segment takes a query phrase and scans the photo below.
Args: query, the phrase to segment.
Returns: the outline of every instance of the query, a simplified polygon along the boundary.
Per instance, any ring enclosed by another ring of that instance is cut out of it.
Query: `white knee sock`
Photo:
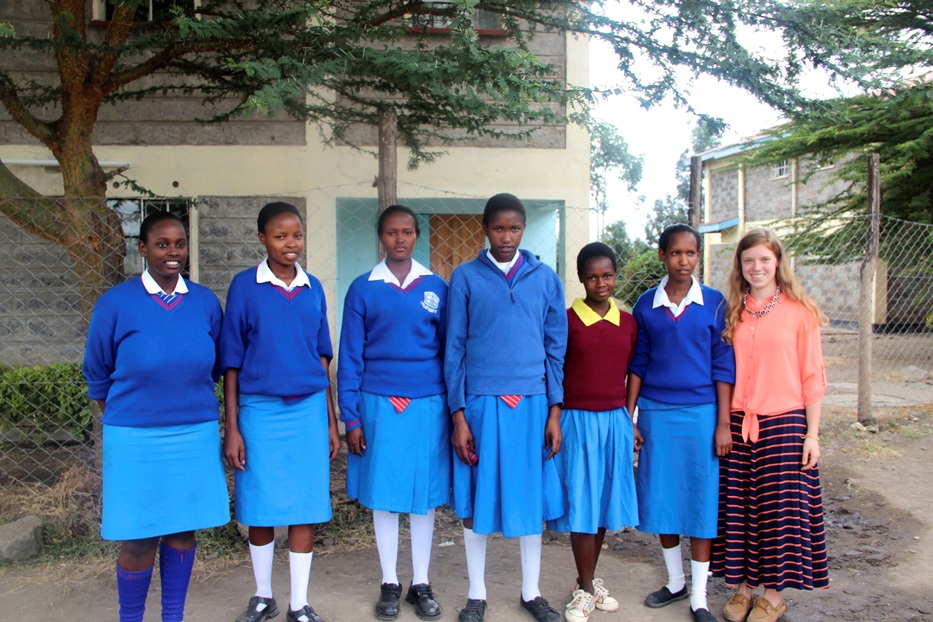
[[[397,573],[398,543],[399,535],[399,514],[378,510],[373,510],[373,521],[376,540],[382,571],[382,583],[399,584]]]
[[[540,595],[539,587],[542,547],[542,534],[522,536],[519,539],[521,554],[522,580],[522,599],[529,602]]]
[[[313,552],[305,553],[300,553],[289,551],[291,595],[290,596],[290,607],[292,611],[297,611],[304,607],[308,603],[307,596],[312,562]]]
[[[476,534],[470,529],[464,527],[463,531],[469,581],[468,599],[486,600],[486,588],[484,579],[485,571],[487,536],[483,534]]]
[[[430,562],[435,521],[435,512],[433,508],[428,511],[427,515],[409,514],[410,524],[412,564],[413,571],[412,584],[429,584],[428,574]]]
[[[258,546],[251,543],[249,546],[256,585],[256,591],[255,595],[266,598],[272,598],[272,571],[274,552],[274,541],[264,545]]]
[[[695,611],[702,608],[708,610],[707,597],[707,582],[709,574],[710,562],[700,562],[695,560],[691,560],[691,570],[692,576],[690,600],[691,609]]]
[[[666,586],[673,594],[680,591],[685,585],[681,547],[679,543],[677,546],[670,548],[662,548],[664,560],[668,574],[668,582]]]

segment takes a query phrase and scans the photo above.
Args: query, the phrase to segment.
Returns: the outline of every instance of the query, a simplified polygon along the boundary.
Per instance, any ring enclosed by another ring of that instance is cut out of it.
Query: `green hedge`
[[[92,419],[89,401],[86,394],[86,385],[79,363],[61,363],[40,366],[28,367],[0,365],[0,432],[14,430],[27,440],[42,442],[49,439],[50,435],[62,430],[76,437],[80,437],[89,429]]]

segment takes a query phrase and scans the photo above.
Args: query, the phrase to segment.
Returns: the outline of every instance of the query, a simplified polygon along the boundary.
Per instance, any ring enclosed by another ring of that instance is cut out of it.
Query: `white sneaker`
[[[567,605],[564,616],[567,622],[588,622],[590,615],[594,609],[594,596],[583,590],[578,589],[573,592],[573,600]]]
[[[619,609],[619,605],[618,600],[611,596],[603,584],[603,580],[599,578],[594,578],[593,583],[595,595],[593,596],[595,608],[608,612],[613,612]],[[574,585],[574,590],[581,589],[578,583]]]
[[[599,578],[594,578],[593,583],[595,595],[594,600],[595,607],[603,611],[610,612],[616,611],[619,607],[618,600],[611,596],[603,584],[603,580]]]

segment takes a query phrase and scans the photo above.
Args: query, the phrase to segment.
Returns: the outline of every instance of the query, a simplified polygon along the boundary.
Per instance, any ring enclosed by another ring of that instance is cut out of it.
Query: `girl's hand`
[[[226,429],[223,442],[223,455],[228,465],[239,470],[244,471],[246,462],[245,455],[245,445],[239,431]]]
[[[365,437],[362,426],[346,432],[346,437],[349,451],[354,454],[359,456],[363,456],[366,449]]]
[[[633,423],[633,431],[634,443],[635,451],[639,451],[644,443],[644,439],[637,427]]]
[[[562,431],[560,425],[560,419],[561,409],[560,405],[554,404],[550,408],[545,430],[545,447],[550,450],[545,460],[550,460],[553,456],[557,454],[562,443]]]
[[[469,466],[473,466],[470,456],[475,454],[474,438],[465,418],[463,409],[456,411],[453,415],[453,425],[454,429],[451,440],[452,444],[459,459]]]
[[[714,440],[716,455],[719,457],[725,457],[730,453],[732,445],[731,427],[729,423],[718,423],[715,430]]]
[[[802,460],[802,470],[807,470],[816,468],[821,454],[819,439],[811,436],[807,436],[803,439]]]
[[[331,419],[328,432],[329,440],[329,460],[333,461],[338,455],[340,451],[341,443],[335,420]]]

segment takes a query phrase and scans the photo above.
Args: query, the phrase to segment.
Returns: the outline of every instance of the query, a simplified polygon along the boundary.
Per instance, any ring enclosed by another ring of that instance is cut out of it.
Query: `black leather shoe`
[[[660,608],[669,605],[670,603],[684,599],[688,597],[688,590],[686,585],[675,593],[673,593],[665,586],[656,591],[649,594],[644,601],[645,606],[652,608]]]
[[[691,610],[691,612],[694,622],[718,622],[717,618],[706,608],[699,608],[701,609]]]
[[[487,603],[487,601],[483,599],[468,599],[467,603],[459,613],[458,618],[459,622],[483,622]]]
[[[441,607],[434,597],[430,584],[421,583],[410,585],[406,598],[407,603],[414,605],[416,615],[419,619],[431,621],[439,619],[442,615],[442,611]]]
[[[381,591],[380,598],[375,607],[375,616],[381,620],[396,620],[400,614],[400,607],[401,585],[392,583],[385,583],[381,585]]]
[[[533,616],[537,622],[561,622],[562,616],[550,606],[547,600],[539,596],[530,601],[526,601],[520,596],[521,606]]]

